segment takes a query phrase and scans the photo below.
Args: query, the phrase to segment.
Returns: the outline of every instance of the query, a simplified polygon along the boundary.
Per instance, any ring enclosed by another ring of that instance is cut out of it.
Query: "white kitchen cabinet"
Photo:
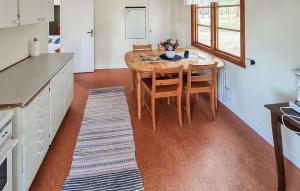
[[[50,82],[50,86],[51,92],[50,90],[51,115],[50,122],[51,126],[50,133],[50,141],[52,142],[57,132],[64,117],[65,113],[65,68],[62,69],[62,70],[58,72]]]
[[[0,28],[3,28],[17,26],[19,22],[18,17],[18,0],[0,0]]]
[[[19,144],[17,144],[13,151],[13,191],[27,191],[32,183],[37,172],[41,165],[53,138],[58,130],[68,109],[73,97],[73,75],[72,70],[73,54],[65,53],[60,54],[42,54],[38,57],[25,59],[27,60],[15,65],[8,70],[1,72],[0,78],[4,80],[0,84],[1,94],[4,94],[0,104],[3,106],[0,110],[14,110],[12,138],[19,140]],[[26,87],[19,83],[28,85],[25,89],[18,87]],[[8,84],[9,81],[11,86],[1,86],[4,84]],[[38,72],[43,74],[34,75]],[[13,95],[17,97],[10,96],[13,91]]]
[[[74,72],[73,61],[71,60],[65,67],[65,99],[65,112],[67,112],[67,111],[70,106],[73,99],[74,79]]]
[[[19,5],[20,23],[21,25],[32,24],[41,22],[41,0],[19,0]]]
[[[54,17],[54,1],[52,0],[19,0],[19,5],[20,23],[21,25],[32,24],[43,22],[53,21]]]
[[[54,21],[54,0],[41,0],[41,18],[45,20],[44,21],[50,22]]]
[[[50,143],[52,142],[58,130],[67,111],[70,106],[73,99],[73,82],[74,78],[73,69],[73,60],[70,60],[64,67],[61,71],[59,71],[56,75],[50,82],[50,86],[51,92],[50,90],[51,115],[50,124],[51,122],[50,135]]]
[[[48,84],[31,103],[23,109],[24,113],[24,133],[23,162],[23,171],[24,175],[23,182],[23,190],[28,190],[47,152],[49,147],[50,115],[50,89]]]

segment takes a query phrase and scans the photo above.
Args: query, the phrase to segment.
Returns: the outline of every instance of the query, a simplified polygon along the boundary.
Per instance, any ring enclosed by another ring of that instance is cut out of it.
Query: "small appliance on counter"
[[[300,113],[300,69],[296,69],[295,71],[294,69],[294,72],[297,78],[297,96],[295,101],[290,101],[289,103],[289,107],[293,109],[295,111],[299,113]]]
[[[13,176],[12,173],[12,151],[19,141],[17,140],[12,139],[12,122],[13,112],[11,111],[0,111],[0,190],[3,191],[12,191],[12,180]]]
[[[31,44],[30,48],[31,54],[32,57],[36,57],[40,55],[40,43],[38,39],[37,38],[33,38],[35,39],[31,42]]]

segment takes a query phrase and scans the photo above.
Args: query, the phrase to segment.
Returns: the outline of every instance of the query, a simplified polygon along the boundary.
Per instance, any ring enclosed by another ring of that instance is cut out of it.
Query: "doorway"
[[[51,53],[60,53],[61,51],[61,35],[60,31],[61,19],[61,13],[60,11],[61,5],[60,1],[54,1],[54,20],[53,22],[49,22],[49,27],[48,46],[48,52]]]

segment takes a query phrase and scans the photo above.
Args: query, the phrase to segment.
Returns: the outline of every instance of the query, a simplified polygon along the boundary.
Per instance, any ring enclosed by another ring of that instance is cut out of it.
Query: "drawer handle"
[[[43,152],[44,151],[41,151],[37,152],[38,157],[39,156],[42,156]]]
[[[42,128],[41,130],[40,128],[37,132],[39,133],[37,134],[42,134],[43,132]]]
[[[42,121],[42,119],[40,118],[36,120],[36,124],[39,125]]]

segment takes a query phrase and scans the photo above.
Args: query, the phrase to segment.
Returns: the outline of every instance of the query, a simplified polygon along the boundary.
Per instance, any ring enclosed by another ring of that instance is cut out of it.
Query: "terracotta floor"
[[[222,105],[220,105],[216,121],[210,121],[209,103],[207,98],[202,96],[198,102],[193,100],[192,116],[193,124],[179,127],[174,105],[167,105],[165,100],[160,101],[157,108],[158,132],[152,132],[151,119],[148,113],[144,111],[142,120],[137,120],[135,96],[130,92],[130,75],[127,69],[103,70],[88,74],[80,74],[75,76],[75,97],[71,107],[31,187],[30,191],[53,191],[60,190],[69,171],[73,153],[88,94],[88,89],[113,86],[125,86],[133,126],[137,152],[137,161],[142,174],[146,191],[157,191],[161,190],[176,191],[265,191],[276,190],[277,182],[273,149],[244,123],[232,113]],[[287,190],[300,190],[300,171],[286,160],[287,174]]]

